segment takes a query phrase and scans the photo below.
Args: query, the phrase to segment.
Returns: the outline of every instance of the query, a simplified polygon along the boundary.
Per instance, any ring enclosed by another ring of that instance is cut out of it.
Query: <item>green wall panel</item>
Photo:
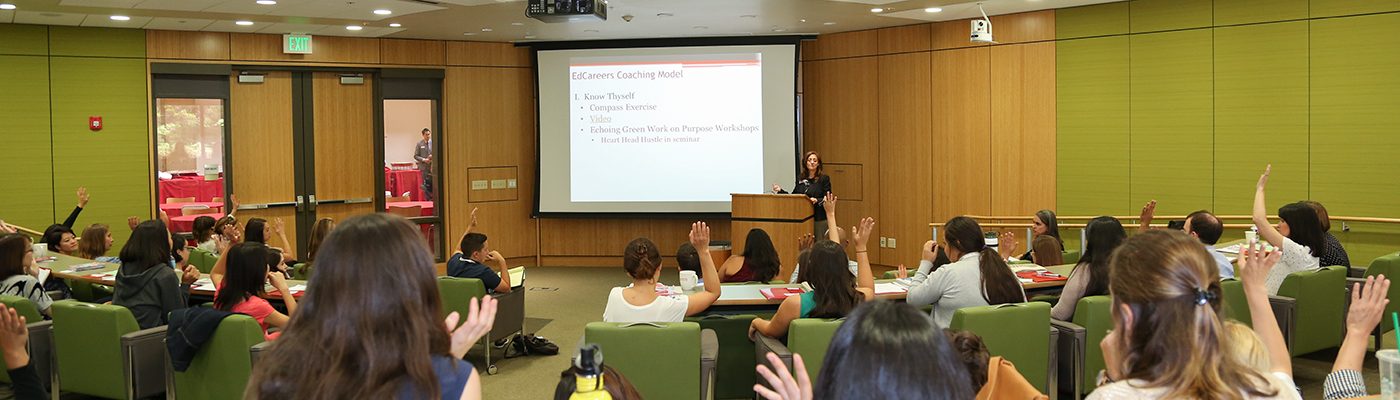
[[[15,55],[48,55],[47,27],[40,25],[30,25],[0,24],[0,54]]]
[[[1309,0],[1216,0],[1214,4],[1214,22],[1216,26],[1307,19],[1309,12]]]
[[[49,46],[50,54],[56,56],[111,57],[124,57],[145,58],[145,31],[140,29],[100,28],[52,26],[49,29]]]
[[[148,102],[146,90],[146,64],[142,59],[87,58],[83,57],[51,57],[52,119],[54,155],[54,200],[59,218],[66,217],[74,189],[85,186],[93,197],[74,229],[98,222],[117,227],[111,231],[118,242],[113,247],[118,249],[129,235],[125,220],[129,216],[146,216],[150,214],[150,144],[148,134]],[[88,118],[92,116],[103,116],[104,128],[98,131],[87,130]]]
[[[48,58],[43,56],[0,56],[0,84],[0,122],[0,149],[4,149],[4,195],[0,197],[0,217],[7,222],[42,231],[53,222],[52,185],[49,113]]]
[[[1310,9],[1311,18],[1320,18],[1353,15],[1375,13],[1400,11],[1400,1],[1392,0],[1311,0]]]
[[[1350,216],[1400,217],[1400,185],[1395,184],[1400,176],[1400,140],[1396,130],[1400,123],[1400,50],[1400,14],[1371,15],[1311,21],[1311,42],[1319,44],[1311,49],[1311,198],[1326,205],[1330,214]]]
[[[1209,27],[1213,21],[1211,0],[1138,0],[1129,2],[1130,14],[1130,28],[1132,33],[1138,33]]]
[[[1295,21],[1220,28],[1215,28],[1214,43],[1214,212],[1224,215],[1247,215],[1251,213],[1255,186],[1267,163],[1274,166],[1268,188],[1268,201],[1271,208],[1308,198],[1309,159],[1308,100],[1308,21]]]
[[[1056,46],[1057,72],[1057,212],[1063,215],[1090,215],[1119,213],[1129,211],[1129,118],[1129,81],[1128,36],[1111,36],[1107,37],[1061,41]]]
[[[1158,213],[1177,215],[1212,206],[1213,197],[1212,54],[1212,29],[1130,35],[1130,203],[1139,206],[1151,200],[1158,200]]]
[[[1066,8],[1055,10],[1056,18],[1056,37],[1060,39],[1126,34],[1129,28],[1129,7],[1127,2],[1116,2],[1089,6]]]

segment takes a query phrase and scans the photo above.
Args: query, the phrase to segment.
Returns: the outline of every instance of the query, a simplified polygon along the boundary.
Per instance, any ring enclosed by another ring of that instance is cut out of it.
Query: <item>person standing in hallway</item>
[[[417,143],[414,153],[414,158],[417,163],[417,169],[421,172],[422,178],[422,182],[421,187],[424,194],[424,200],[429,201],[433,200],[432,160],[433,154],[431,135],[431,130],[425,127],[422,131],[423,139]]]

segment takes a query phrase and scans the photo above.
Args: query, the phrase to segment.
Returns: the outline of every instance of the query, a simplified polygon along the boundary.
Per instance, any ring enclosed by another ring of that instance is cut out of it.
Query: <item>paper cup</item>
[[[1397,385],[1400,381],[1400,367],[1400,353],[1395,349],[1388,349],[1375,352],[1379,361],[1381,395],[1381,399],[1386,400],[1393,400],[1397,399]]]
[[[1245,236],[1245,244],[1247,245],[1256,241],[1257,237],[1257,233],[1251,230],[1244,232]]]
[[[35,243],[37,244],[33,244],[33,249],[34,257],[37,258],[47,257],[47,244],[39,243]]]

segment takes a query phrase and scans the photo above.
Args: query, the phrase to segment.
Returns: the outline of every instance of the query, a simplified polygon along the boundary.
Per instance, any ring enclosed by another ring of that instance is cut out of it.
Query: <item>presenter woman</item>
[[[832,190],[829,176],[824,174],[820,157],[815,151],[809,151],[803,156],[802,171],[791,193],[796,194],[806,194],[813,205],[814,213],[814,234],[818,237],[825,237],[826,215],[823,209],[823,198]],[[784,194],[789,193],[775,183],[772,187],[776,193]]]

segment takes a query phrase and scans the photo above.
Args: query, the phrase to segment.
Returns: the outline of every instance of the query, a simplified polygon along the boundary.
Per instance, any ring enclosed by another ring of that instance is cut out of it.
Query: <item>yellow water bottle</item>
[[[576,375],[576,391],[570,396],[570,400],[612,400],[611,395],[606,391],[603,373],[603,357],[600,347],[596,344],[589,344],[579,349],[579,355],[574,361],[575,366],[578,371]]]

